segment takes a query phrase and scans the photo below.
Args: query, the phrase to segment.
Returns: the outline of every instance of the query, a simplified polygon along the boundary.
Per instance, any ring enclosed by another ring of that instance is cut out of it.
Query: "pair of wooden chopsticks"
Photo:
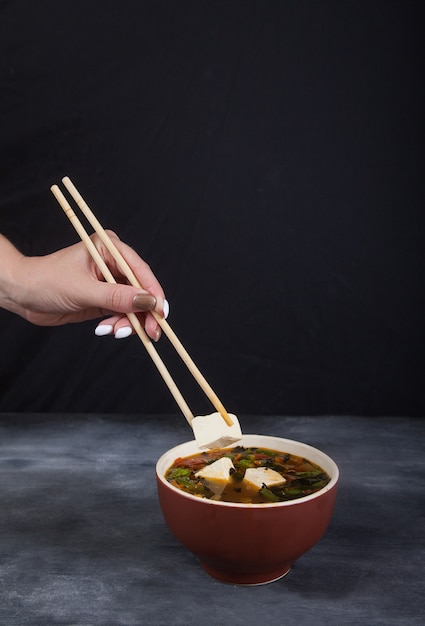
[[[65,176],[62,180],[65,187],[115,260],[121,271],[131,285],[138,288],[143,288],[134,273],[91,210],[69,178]],[[227,425],[231,426],[233,422],[223,405],[195,364],[166,320],[154,311],[151,311],[154,317],[199,385],[216,409],[220,413]],[[162,360],[135,313],[128,313],[127,317],[152,359],[181,410],[189,423],[193,420],[194,416]],[[81,222],[74,212],[65,196],[57,185],[52,185],[51,191],[74,227],[107,282],[116,284],[116,281]]]

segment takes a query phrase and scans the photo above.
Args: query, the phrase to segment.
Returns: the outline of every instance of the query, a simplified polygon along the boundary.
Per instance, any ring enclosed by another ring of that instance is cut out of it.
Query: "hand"
[[[128,285],[116,263],[97,235],[90,237],[119,285],[105,283],[99,270],[82,242],[45,256],[35,257],[22,256],[5,238],[0,238],[0,255],[6,259],[5,277],[1,276],[0,302],[3,307],[20,315],[30,322],[38,325],[51,326],[79,322],[112,314],[109,318],[103,320],[95,330],[98,335],[113,334],[118,338],[132,334],[131,326],[125,313],[132,312],[141,312],[139,316],[149,337],[157,341],[161,333],[155,318],[148,312],[153,309],[160,315],[165,316],[169,310],[161,286],[148,265],[134,250],[120,240],[114,232],[107,231],[143,287],[142,290]]]

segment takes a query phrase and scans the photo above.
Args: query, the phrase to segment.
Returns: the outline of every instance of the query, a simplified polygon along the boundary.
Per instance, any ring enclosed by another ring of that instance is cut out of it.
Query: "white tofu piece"
[[[207,484],[208,488],[216,495],[221,495],[221,494],[227,485],[230,479],[230,469],[235,469],[231,459],[227,457],[223,457],[199,470],[195,475],[197,477],[203,478]]]
[[[243,437],[238,419],[234,414],[228,414],[233,422],[232,426],[227,425],[223,418],[218,411],[209,415],[197,416],[190,422],[199,448],[216,448],[225,447],[240,440]]]
[[[265,485],[268,487],[282,485],[286,483],[286,479],[274,470],[266,467],[259,467],[257,468],[248,468],[246,470],[243,482],[248,486],[259,490]]]
[[[207,465],[196,473],[195,476],[207,479],[214,480],[223,481],[228,482],[230,477],[230,471],[232,468],[235,469],[233,463],[231,459],[227,457],[223,457],[214,462]]]

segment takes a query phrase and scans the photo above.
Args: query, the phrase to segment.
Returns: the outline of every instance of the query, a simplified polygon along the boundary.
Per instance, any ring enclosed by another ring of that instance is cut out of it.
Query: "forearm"
[[[17,280],[18,268],[21,262],[24,257],[4,236],[0,234],[0,307],[19,314],[23,314],[16,297],[19,286]]]

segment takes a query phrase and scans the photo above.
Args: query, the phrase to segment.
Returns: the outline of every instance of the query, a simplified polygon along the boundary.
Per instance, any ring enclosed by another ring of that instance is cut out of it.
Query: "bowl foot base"
[[[238,573],[225,571],[216,569],[201,561],[202,568],[212,577],[220,581],[236,585],[250,586],[268,584],[276,581],[286,576],[291,571],[291,566],[270,572],[260,573]]]

